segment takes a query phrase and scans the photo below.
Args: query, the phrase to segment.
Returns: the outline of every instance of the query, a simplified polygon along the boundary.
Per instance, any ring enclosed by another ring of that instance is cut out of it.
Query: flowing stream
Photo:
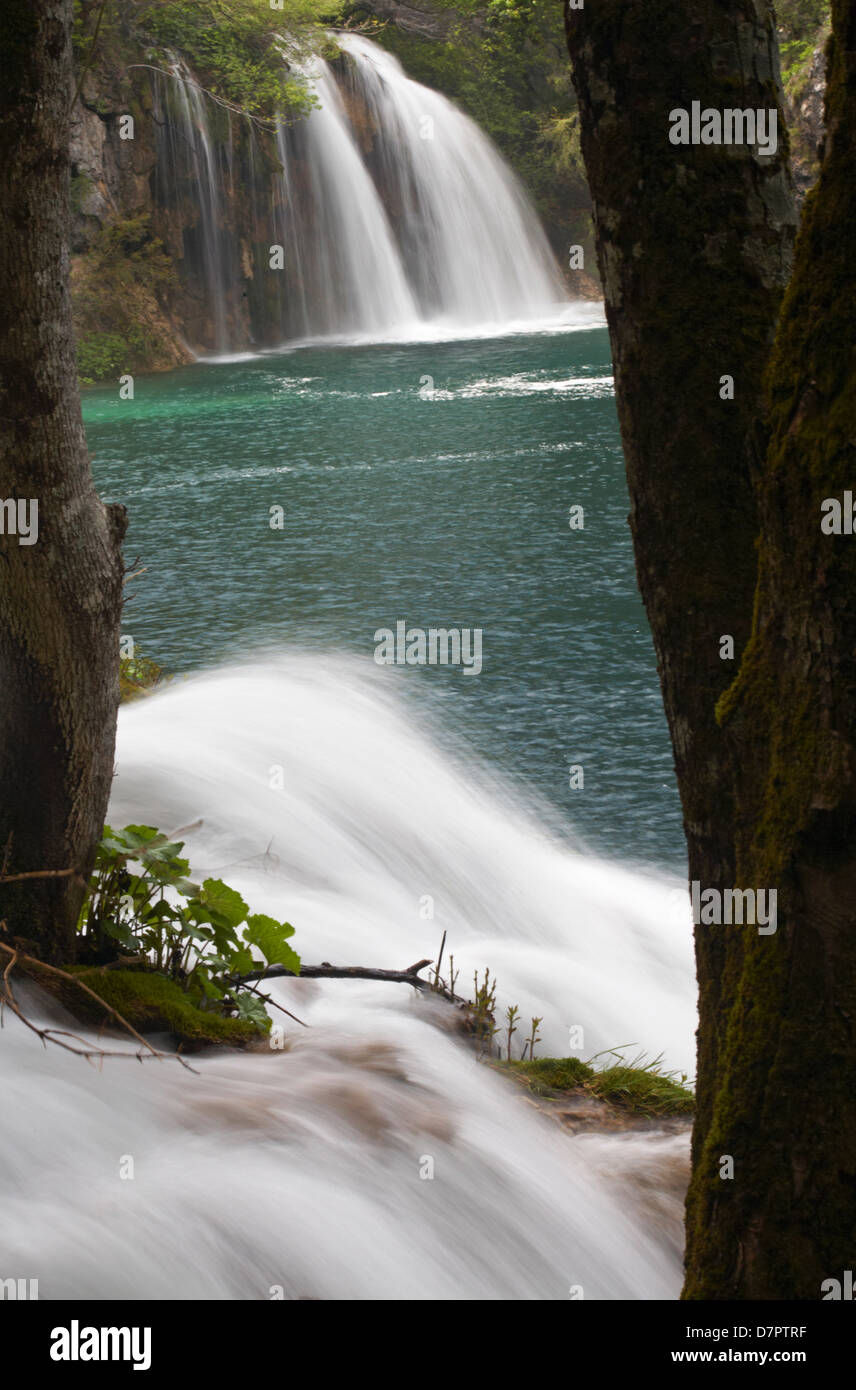
[[[296,981],[275,984],[274,995],[309,1027],[287,1020],[284,1050],[195,1058],[196,1077],[167,1062],[105,1062],[100,1069],[41,1045],[12,1018],[4,1034],[4,1116],[0,1152],[7,1201],[2,1240],[3,1267],[38,1278],[41,1297],[266,1298],[277,1288],[288,1298],[664,1298],[678,1294],[687,1136],[667,1132],[567,1136],[488,1069],[454,1033],[450,1008],[390,984]],[[223,873],[260,910],[289,911],[305,958],[395,966],[436,952],[439,927],[446,927],[463,978],[488,961],[500,977],[501,995],[545,1016],[544,1052],[568,1052],[567,1025],[584,1025],[586,1054],[621,1041],[657,1039],[677,1062],[688,1055],[692,1024],[688,933],[670,901],[670,884],[576,854],[544,832],[513,792],[476,765],[449,756],[409,715],[382,679],[350,659],[291,658],[196,677],[122,712],[112,815],[119,824],[141,818],[172,827],[203,817],[189,844],[196,871]],[[437,901],[434,921],[419,917],[426,893]],[[270,787],[270,762],[283,767],[283,790]]]

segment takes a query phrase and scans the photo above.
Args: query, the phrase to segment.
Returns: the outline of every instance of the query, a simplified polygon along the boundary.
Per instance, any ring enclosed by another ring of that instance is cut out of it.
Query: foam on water
[[[41,1297],[264,1298],[279,1284],[288,1298],[564,1298],[579,1284],[588,1298],[674,1297],[680,1286],[680,1222],[687,1147],[685,1135],[655,1134],[569,1136],[535,1112],[457,1038],[449,1008],[398,985],[290,980],[271,985],[275,997],[310,1026],[287,1025],[286,1050],[198,1057],[196,1077],[172,1063],[106,1061],[101,1069],[49,1047],[8,1017],[0,1051],[5,1075],[0,1164],[8,1199],[0,1248],[3,1268],[39,1278]],[[694,1022],[689,929],[675,909],[672,882],[599,861],[552,838],[517,789],[488,774],[403,699],[396,679],[352,658],[295,654],[192,678],[122,710],[111,820],[174,828],[203,817],[187,848],[196,874],[222,873],[254,906],[292,920],[303,960],[399,967],[435,953],[444,928],[463,983],[487,963],[499,978],[501,999],[543,1016],[541,1054],[568,1053],[568,1025],[584,1025],[585,1054],[631,1042],[688,1067]],[[134,1181],[119,1180],[120,1159],[134,1158]],[[418,914],[426,895],[434,897],[434,920]],[[434,1180],[419,1178],[428,1157],[434,1164]]]

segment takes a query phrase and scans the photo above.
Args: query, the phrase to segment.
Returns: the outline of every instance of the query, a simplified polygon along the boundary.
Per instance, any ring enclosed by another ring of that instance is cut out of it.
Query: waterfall
[[[687,1173],[688,1135],[664,1131],[570,1136],[542,1115],[455,1036],[450,1008],[395,984],[293,980],[271,982],[273,996],[309,1027],[275,1015],[288,1029],[284,1051],[194,1056],[195,1076],[168,1064],[107,1061],[99,1069],[41,1042],[7,1015],[2,1053],[4,1122],[0,1130],[0,1172],[16,1198],[5,1211],[0,1251],[3,1268],[38,1278],[41,1298],[268,1298],[275,1284],[290,1298],[566,1299],[575,1285],[588,1298],[676,1298],[681,1284],[682,1195]],[[499,975],[499,1000],[544,1017],[542,1054],[568,1052],[568,1023],[585,1025],[585,1057],[600,1047],[635,1041],[680,1063],[692,1050],[692,965],[687,903],[676,916],[668,883],[576,853],[547,835],[512,788],[436,737],[378,669],[349,657],[291,653],[288,659],[206,673],[121,710],[111,822],[153,822],[168,829],[204,818],[187,846],[195,874],[220,873],[257,909],[291,919],[304,959],[394,967],[435,954],[444,928],[465,990],[486,963]],[[134,1182],[117,1180],[123,1154],[134,1160]],[[434,919],[419,913],[425,894],[434,897]],[[433,1181],[419,1177],[426,1157],[433,1161]],[[32,1017],[41,1006],[20,987]]]
[[[381,183],[390,189],[397,213],[399,247],[424,318],[440,317],[461,326],[541,318],[564,297],[545,235],[519,181],[480,128],[445,97],[408,78],[396,58],[362,36],[341,33],[337,40],[354,65],[356,92],[364,97],[376,134],[376,157]]]
[[[224,143],[222,161],[209,125],[209,104],[184,63],[172,61],[169,75],[153,72],[153,114],[156,130],[157,160],[155,175],[156,201],[172,213],[196,204],[199,219],[185,211],[181,220],[194,231],[198,230],[198,245],[188,248],[186,237],[174,248],[182,259],[188,252],[192,270],[200,279],[211,327],[208,335],[216,349],[224,352],[230,345],[227,310],[229,250],[222,209],[224,185],[233,179],[231,113],[226,113],[229,139]]]
[[[519,181],[480,128],[445,97],[408,78],[397,59],[360,35],[338,34],[341,56],[331,63],[314,56],[301,69],[318,103],[294,125],[280,124],[274,137],[278,168],[268,167],[267,212],[259,219],[257,136],[248,118],[240,158],[233,144],[232,119],[208,100],[179,61],[172,65],[172,78],[154,74],[155,118],[158,125],[157,201],[166,213],[183,211],[182,244],[172,247],[186,263],[209,310],[199,312],[199,341],[222,352],[259,340],[269,344],[318,338],[417,339],[472,331],[498,331],[559,321],[567,309],[566,296],[544,232]],[[268,263],[269,245],[282,245],[285,265],[273,271]],[[248,246],[254,246],[254,266],[247,270]],[[251,188],[245,197],[241,176]]]
[[[279,149],[283,165],[284,205],[288,212],[283,245],[294,259],[301,300],[302,336],[372,334],[413,327],[419,317],[382,202],[356,147],[339,89],[328,64],[319,59],[309,69],[319,105],[289,139],[280,128]],[[292,188],[295,151],[308,170],[307,197],[301,205]]]

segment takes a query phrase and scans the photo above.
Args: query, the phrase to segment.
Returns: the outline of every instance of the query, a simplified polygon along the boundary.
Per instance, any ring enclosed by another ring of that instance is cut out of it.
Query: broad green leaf
[[[300,959],[291,947],[287,945],[287,938],[294,934],[294,929],[289,923],[279,923],[274,919],[264,914],[255,914],[248,917],[244,938],[247,943],[258,947],[268,965],[279,964],[297,974],[300,968]]]
[[[199,899],[211,914],[212,918],[227,926],[236,927],[247,919],[248,907],[238,892],[217,879],[206,879],[203,883]]]
[[[250,973],[256,968],[256,962],[250,950],[241,943],[231,954],[231,958],[229,963],[230,969],[234,974],[243,975]]]
[[[246,991],[230,992],[229,997],[236,1007],[239,1018],[269,1028],[271,1022],[262,999]]]
[[[105,921],[102,926],[106,934],[128,949],[135,949],[139,946],[138,938],[126,924],[109,921]]]

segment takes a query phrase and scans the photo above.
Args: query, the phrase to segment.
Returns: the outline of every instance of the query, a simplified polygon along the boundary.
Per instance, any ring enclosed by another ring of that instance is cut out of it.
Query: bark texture
[[[820,1298],[823,1283],[853,1268],[856,1232],[856,657],[856,536],[821,531],[822,502],[856,492],[856,354],[853,323],[856,279],[856,1],[833,0],[833,38],[830,46],[826,149],[819,182],[806,201],[794,267],[767,376],[772,438],[759,490],[759,568],[752,635],[737,680],[721,702],[718,715],[734,752],[737,813],[734,831],[739,882],[778,888],[779,924],[775,938],[730,934],[721,986],[725,1040],[715,1079],[711,1120],[697,1139],[696,1164],[688,1201],[687,1297]],[[735,1181],[718,1178],[719,1155],[735,1156]]]
[[[0,12],[0,286],[4,310],[0,330],[0,502],[5,502],[0,549],[0,856],[5,855],[7,874],[72,868],[73,877],[0,884],[0,913],[10,935],[28,939],[43,957],[59,962],[71,956],[79,907],[106,810],[112,775],[118,691],[118,654],[123,574],[120,547],[125,527],[124,508],[106,508],[95,494],[77,390],[69,288],[69,112],[72,96],[70,31],[72,0],[5,0]],[[38,539],[26,545],[11,518],[11,499],[38,506]]]
[[[757,502],[753,485],[767,444],[757,408],[783,289],[790,270],[796,219],[789,173],[775,32],[770,6],[749,0],[688,0],[661,6],[629,0],[600,0],[565,15],[581,118],[582,146],[593,198],[596,238],[614,361],[617,403],[626,461],[638,579],[651,626],[673,747],[689,854],[689,877],[707,888],[737,886],[733,801],[728,749],[716,718],[716,701],[729,686],[749,638],[756,571]],[[701,928],[695,936],[700,1002],[695,1159],[710,1125],[728,1008],[722,994],[728,938],[722,929]],[[704,107],[779,110],[777,154],[761,160],[747,146],[671,145],[669,138],[671,110]],[[734,661],[721,657],[723,637],[734,639]],[[734,378],[734,399],[723,399],[722,377]]]

